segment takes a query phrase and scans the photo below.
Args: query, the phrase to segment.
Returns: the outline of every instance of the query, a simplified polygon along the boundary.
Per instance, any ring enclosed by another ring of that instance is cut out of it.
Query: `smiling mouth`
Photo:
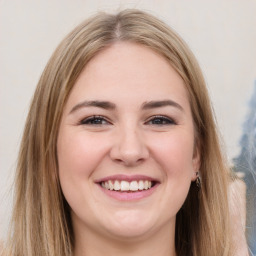
[[[156,182],[148,180],[136,180],[132,181],[118,180],[109,180],[101,182],[100,183],[101,187],[107,190],[122,192],[136,192],[141,191],[148,190],[156,185]]]

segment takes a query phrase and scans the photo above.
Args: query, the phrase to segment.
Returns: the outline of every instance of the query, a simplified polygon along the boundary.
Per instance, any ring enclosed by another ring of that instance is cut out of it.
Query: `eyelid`
[[[167,121],[170,123],[160,124],[151,124],[154,125],[163,125],[161,126],[168,125],[176,125],[177,123],[175,119],[168,116],[162,115],[155,115],[153,116],[152,116],[145,121],[145,124],[147,124],[151,121],[153,121],[153,120],[158,118],[159,119],[164,119],[162,120]]]
[[[85,117],[79,120],[78,125],[99,126],[106,125],[111,125],[112,123],[107,117],[100,115],[90,115],[92,116]],[[148,125],[163,126],[171,125],[175,125],[177,124],[176,120],[172,117],[171,117],[164,115],[152,115],[154,116],[150,116],[147,120],[145,120],[144,124]],[[158,119],[163,120],[161,121],[166,123],[149,123],[154,121],[154,119]],[[99,123],[89,123],[91,121],[92,122],[97,120],[97,119],[102,121]],[[89,122],[87,123],[85,122]],[[102,123],[103,122],[105,123]]]
[[[78,124],[81,125],[90,125],[94,126],[107,125],[112,124],[110,120],[104,116],[100,115],[92,115],[81,119]],[[106,124],[87,124],[86,122],[92,121],[97,119],[103,119],[101,120],[106,122]]]

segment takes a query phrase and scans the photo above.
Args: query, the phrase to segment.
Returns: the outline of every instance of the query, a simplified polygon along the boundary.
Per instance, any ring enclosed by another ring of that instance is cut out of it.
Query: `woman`
[[[116,15],[101,13],[87,20],[72,31],[62,42],[52,56],[41,77],[32,102],[26,124],[18,162],[12,232],[8,255],[103,255],[205,255],[233,255],[231,241],[227,189],[229,181],[229,170],[222,156],[211,108],[204,80],[195,58],[183,41],[165,24],[149,14],[136,10],[125,10]]]

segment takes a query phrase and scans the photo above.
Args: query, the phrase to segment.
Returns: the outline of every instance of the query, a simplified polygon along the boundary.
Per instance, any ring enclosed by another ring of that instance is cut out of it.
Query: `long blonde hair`
[[[231,255],[230,246],[230,226],[227,195],[228,179],[228,170],[222,155],[208,94],[202,74],[195,58],[187,46],[176,33],[164,23],[153,16],[138,10],[125,10],[115,15],[100,13],[82,23],[71,32],[61,43],[51,57],[41,77],[33,98],[27,120],[21,145],[16,177],[15,199],[8,255],[17,256],[44,256],[48,255],[61,256],[71,256],[73,249],[73,232],[70,217],[70,210],[61,190],[58,177],[58,161],[56,151],[56,145],[60,121],[65,104],[75,82],[81,72],[90,59],[102,50],[117,41],[128,41],[141,44],[161,54],[179,74],[185,82],[189,98],[196,130],[196,144],[199,150],[201,158],[201,165],[200,170],[202,185],[200,190],[192,183],[186,202],[177,214],[176,233],[175,241],[177,254],[181,256],[214,256],[218,255],[225,256]]]

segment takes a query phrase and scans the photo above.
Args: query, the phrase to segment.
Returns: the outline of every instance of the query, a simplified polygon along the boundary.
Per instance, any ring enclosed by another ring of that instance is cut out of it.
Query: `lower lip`
[[[104,193],[110,197],[120,201],[130,201],[139,200],[148,197],[153,193],[154,193],[159,184],[155,184],[154,186],[149,189],[140,191],[132,192],[123,192],[112,190],[108,190],[104,188],[99,184],[99,186]]]

